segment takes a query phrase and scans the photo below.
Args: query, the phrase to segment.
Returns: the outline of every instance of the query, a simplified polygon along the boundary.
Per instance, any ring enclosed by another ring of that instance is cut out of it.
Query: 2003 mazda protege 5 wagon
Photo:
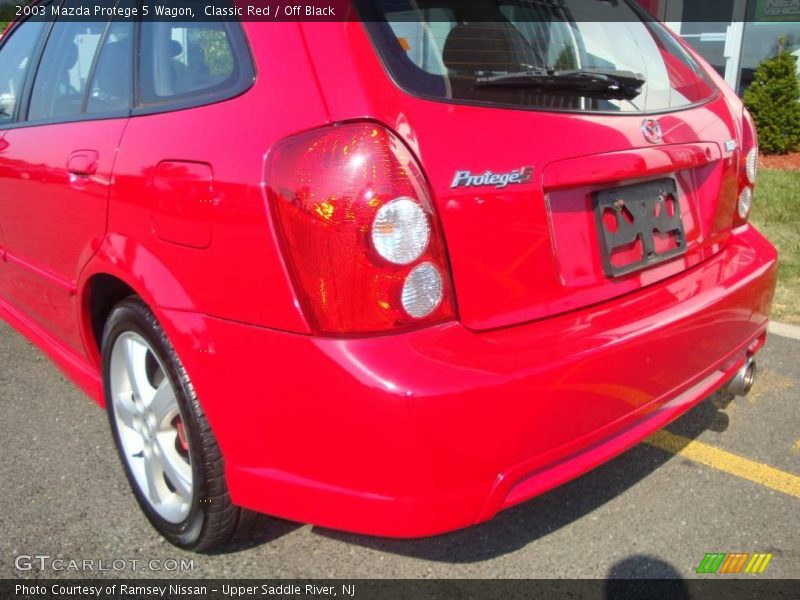
[[[356,532],[399,537],[425,536],[475,524],[583,473],[627,449],[723,386],[743,392],[754,376],[754,356],[764,343],[776,272],[776,250],[747,222],[756,183],[757,143],[753,123],[740,101],[709,66],[632,2],[583,0],[378,0],[349,6],[359,17],[339,22],[84,22],[33,18],[12,24],[0,46],[0,305],[4,319],[40,346],[88,394],[104,407],[135,496],[158,531],[174,544],[200,551],[234,539],[257,512]]]

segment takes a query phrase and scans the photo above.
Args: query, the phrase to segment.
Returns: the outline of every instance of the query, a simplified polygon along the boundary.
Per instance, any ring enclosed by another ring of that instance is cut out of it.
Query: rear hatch
[[[627,3],[533,0],[508,2],[416,2],[413,6],[387,0],[367,3],[365,29],[390,80],[375,82],[363,60],[351,65],[365,80],[363,100],[369,113],[395,128],[414,149],[429,179],[449,251],[460,318],[468,328],[486,330],[539,319],[599,303],[669,278],[703,261],[723,247],[732,225],[737,191],[736,134],[727,104],[695,61],[661,25],[648,21]],[[333,112],[361,98],[360,94],[327,93]],[[324,50],[320,44],[314,59],[325,63]],[[347,40],[361,54],[358,40]]]
[[[413,114],[420,136],[423,163],[430,179],[449,250],[460,317],[467,327],[484,330],[534,320],[595,304],[663,280],[705,260],[723,247],[731,228],[737,192],[736,169],[730,155],[716,139],[731,138],[722,120],[709,108],[661,118],[665,141],[654,147],[643,140],[641,117],[595,117],[580,118],[479,109],[434,117]],[[530,183],[451,188],[457,172],[468,171],[485,177],[485,170],[504,174],[532,167]],[[617,247],[606,245],[606,231],[625,229],[632,214],[641,234],[629,245],[622,235]],[[449,139],[428,145],[422,132],[446,121]],[[665,225],[656,218],[658,212],[675,213],[681,223],[683,240],[677,240],[669,221]],[[612,204],[599,218],[596,203],[612,193]],[[640,223],[642,200],[653,218]],[[652,244],[656,260],[648,264],[645,246]],[[613,204],[624,202],[619,213]]]

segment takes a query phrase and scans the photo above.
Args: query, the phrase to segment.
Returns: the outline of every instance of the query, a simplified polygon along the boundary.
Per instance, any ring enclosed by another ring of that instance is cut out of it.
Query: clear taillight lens
[[[420,204],[411,198],[402,198],[392,201],[380,207],[373,222],[371,236],[373,246],[380,256],[393,264],[402,265],[410,264],[418,259],[426,248],[430,239],[431,230],[427,215]]]
[[[443,286],[442,277],[436,266],[428,261],[417,266],[410,272],[403,285],[401,299],[403,308],[407,314],[416,319],[424,318],[434,312],[440,304],[443,298]]]
[[[753,202],[757,175],[759,154],[757,138],[754,121],[746,109],[743,114],[742,131],[742,157],[740,161],[739,184],[739,193],[737,203],[737,211],[734,217],[734,226],[745,224],[749,218]]]
[[[270,158],[267,170],[267,193],[288,267],[312,331],[324,334],[376,333],[431,324],[455,318],[454,301],[444,243],[425,179],[414,156],[398,137],[377,123],[363,122],[337,125],[291,137],[278,144]]]
[[[751,185],[755,185],[757,176],[758,166],[759,151],[757,146],[753,146],[747,154],[745,163],[746,173],[748,180]]]
[[[738,215],[742,220],[746,220],[749,216],[752,205],[753,194],[751,187],[745,187],[741,192],[738,199],[737,207]]]

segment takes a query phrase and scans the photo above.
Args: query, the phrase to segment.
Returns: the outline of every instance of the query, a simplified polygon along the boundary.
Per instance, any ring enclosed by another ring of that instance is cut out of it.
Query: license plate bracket
[[[686,238],[675,179],[665,178],[651,182],[600,191],[593,194],[595,218],[600,240],[602,261],[605,274],[610,277],[619,277],[669,260],[686,252]]]

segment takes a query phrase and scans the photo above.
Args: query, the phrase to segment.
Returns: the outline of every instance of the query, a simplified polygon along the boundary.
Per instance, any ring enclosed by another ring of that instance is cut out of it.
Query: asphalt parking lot
[[[131,494],[115,453],[104,413],[63,377],[44,355],[4,324],[0,324],[0,552],[0,577],[129,577],[434,578],[691,577],[707,552],[773,553],[773,557],[762,577],[800,578],[800,393],[800,341],[772,335],[760,357],[761,376],[751,395],[731,401],[719,395],[708,399],[656,437],[585,476],[547,494],[505,512],[484,525],[431,539],[404,541],[370,538],[270,519],[252,543],[214,555],[192,555],[178,551],[161,539],[147,523]],[[15,568],[16,556],[37,554],[65,559],[128,562],[123,570],[78,572]],[[193,568],[183,572],[166,571],[174,566],[168,559],[193,559]],[[160,572],[141,564],[154,559],[161,561]]]

